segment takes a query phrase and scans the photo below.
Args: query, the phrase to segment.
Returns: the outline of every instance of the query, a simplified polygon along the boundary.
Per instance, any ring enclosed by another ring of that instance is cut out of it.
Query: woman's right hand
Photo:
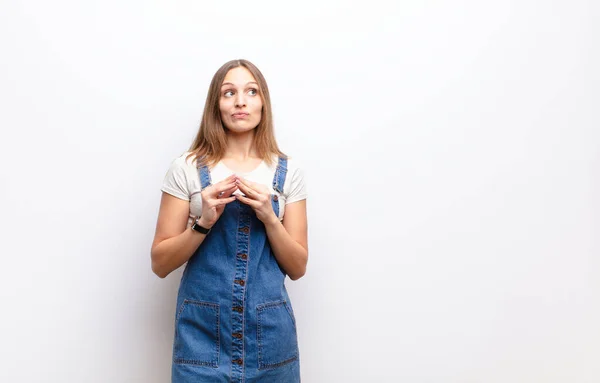
[[[226,204],[230,203],[236,199],[232,194],[238,189],[236,182],[237,176],[234,174],[221,181],[213,185],[208,186],[201,192],[202,202],[202,211],[201,216],[198,222],[202,227],[210,228],[215,224],[223,212]]]

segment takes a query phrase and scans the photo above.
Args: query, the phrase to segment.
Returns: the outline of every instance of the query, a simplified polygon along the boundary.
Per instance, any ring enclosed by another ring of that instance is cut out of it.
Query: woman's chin
[[[245,126],[238,125],[234,126],[228,126],[227,129],[229,133],[236,134],[244,134],[254,130],[256,126],[249,125]]]

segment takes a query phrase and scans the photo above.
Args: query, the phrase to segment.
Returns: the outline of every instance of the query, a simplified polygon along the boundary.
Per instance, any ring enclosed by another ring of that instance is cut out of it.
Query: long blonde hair
[[[262,99],[262,117],[256,129],[253,143],[258,156],[271,165],[274,156],[288,158],[279,148],[275,139],[270,98],[269,92],[265,78],[257,67],[249,61],[242,59],[229,61],[219,68],[213,77],[209,88],[199,129],[195,139],[189,150],[191,152],[186,158],[194,157],[198,167],[205,165],[214,165],[222,159],[225,153],[227,143],[225,129],[221,117],[219,104],[221,86],[229,70],[238,67],[243,67],[250,71],[258,83],[258,91]]]

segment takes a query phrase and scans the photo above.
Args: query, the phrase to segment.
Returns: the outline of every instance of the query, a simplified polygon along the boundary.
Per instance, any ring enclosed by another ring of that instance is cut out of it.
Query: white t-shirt
[[[261,162],[258,167],[253,170],[244,173],[231,171],[221,160],[210,171],[211,183],[216,184],[234,173],[248,180],[267,186],[272,193],[278,195],[279,207],[279,220],[283,219],[286,204],[299,201],[307,198],[307,189],[303,170],[292,157],[287,160],[287,173],[282,194],[273,189],[272,183],[277,166],[277,157],[270,166],[265,161]],[[202,209],[201,186],[199,176],[199,171],[193,158],[186,160],[187,155],[191,152],[186,152],[172,162],[164,178],[161,190],[180,199],[190,201],[190,209],[188,221],[188,228],[192,224],[195,217],[201,215]],[[238,189],[234,194],[240,194]]]

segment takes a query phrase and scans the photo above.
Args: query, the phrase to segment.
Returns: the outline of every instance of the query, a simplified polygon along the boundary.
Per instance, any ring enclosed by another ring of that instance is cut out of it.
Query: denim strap
[[[207,187],[211,185],[211,178],[210,173],[207,166],[206,165],[202,165],[199,169],[199,177],[201,184],[201,191],[205,189]],[[198,162],[201,162],[200,158]]]
[[[283,190],[287,172],[287,159],[283,157],[279,157],[278,164],[275,173],[273,181],[273,188],[280,193],[283,194]]]

